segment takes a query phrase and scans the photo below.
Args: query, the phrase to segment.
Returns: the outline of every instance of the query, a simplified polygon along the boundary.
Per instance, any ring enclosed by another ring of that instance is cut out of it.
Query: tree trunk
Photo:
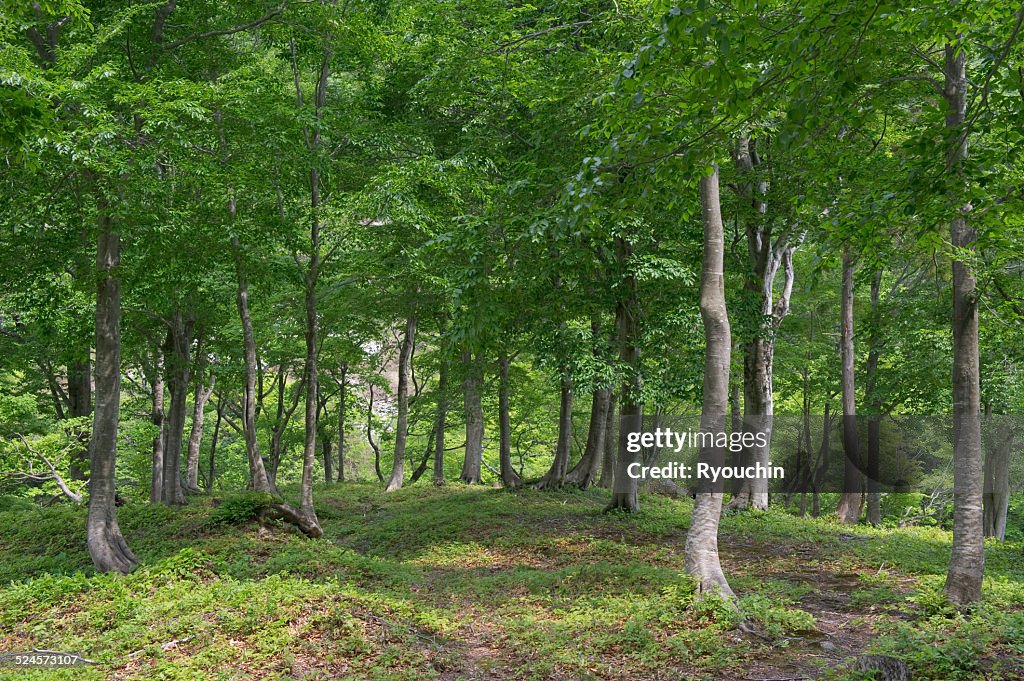
[[[448,362],[446,356],[442,356],[439,365],[439,380],[437,390],[438,397],[435,421],[435,433],[433,471],[433,484],[437,486],[445,485],[444,460],[446,420],[447,412]],[[441,352],[444,353],[443,341]],[[442,334],[443,332],[443,320],[442,322]]]
[[[560,402],[558,434],[554,459],[547,473],[534,485],[534,489],[542,489],[560,487],[568,470],[572,447],[572,436],[573,432],[572,415],[573,391],[572,382],[564,370],[560,382]]]
[[[1005,541],[1009,496],[1009,465],[1014,436],[1012,428],[1007,422],[1008,417],[993,417],[989,415],[987,419],[987,430],[989,435],[985,444],[983,513],[984,525],[984,536],[997,538],[1001,541]]]
[[[499,361],[499,453],[500,473],[503,487],[507,489],[516,489],[522,485],[522,481],[512,465],[511,458],[510,391],[509,371],[510,367],[510,360],[507,352],[503,351]]]
[[[368,384],[367,421],[366,431],[368,443],[369,443],[374,452],[374,462],[375,472],[379,482],[384,482],[384,478],[380,466],[380,451],[379,447],[373,438],[373,416],[374,388],[372,384]]]
[[[984,568],[983,513],[983,482],[980,419],[979,343],[976,280],[968,262],[956,254],[952,264],[953,284],[953,369],[952,382],[954,429],[954,499],[952,552],[945,586],[946,596],[955,604],[969,604],[980,600]],[[965,65],[965,46],[959,42],[945,46],[945,81],[944,94],[948,108],[945,123],[951,137],[947,157],[947,172],[960,176],[967,153],[967,133],[965,129],[967,83]],[[956,213],[951,221],[951,243],[955,250],[974,252],[976,247],[977,232],[965,219],[970,206],[964,205],[961,192],[952,198],[957,205]]]
[[[411,316],[407,318],[403,340],[399,356],[397,399],[397,418],[395,442],[392,472],[385,491],[393,491],[401,488],[404,476],[405,453],[408,436],[409,388],[410,372],[416,329],[416,318]]]
[[[566,475],[564,480],[565,484],[573,484],[585,489],[596,481],[603,454],[605,447],[607,416],[611,395],[611,390],[607,388],[598,388],[593,391],[587,441],[583,455],[580,460]]]
[[[232,235],[231,242],[235,257],[236,273],[238,281],[236,302],[242,324],[245,365],[245,384],[243,394],[243,429],[249,468],[250,488],[259,492],[277,493],[267,474],[259,449],[256,428],[256,387],[257,364],[255,340],[249,308],[248,284],[244,269],[240,243],[237,236]],[[234,200],[230,204],[230,213],[234,215]]]
[[[223,397],[218,397],[216,412],[217,416],[211,440],[208,468],[208,473],[206,483],[206,490],[208,494],[212,494],[216,471],[215,464],[215,457],[221,424],[223,419],[223,412],[224,406]]]
[[[700,187],[704,232],[704,252],[700,292],[700,308],[706,342],[701,425],[701,432],[725,432],[728,405],[731,349],[731,334],[725,298],[724,257],[724,230],[720,208],[718,170],[716,166],[710,176],[701,179]],[[711,485],[699,484],[685,546],[685,564],[687,572],[698,581],[698,593],[716,593],[729,598],[735,598],[722,569],[718,551],[718,531],[722,507],[724,483]],[[725,451],[713,444],[701,447],[699,459],[713,467],[724,465]]]
[[[826,400],[824,407],[822,439],[816,464],[812,477],[812,516],[816,518],[820,516],[820,488],[829,466],[831,439],[832,419],[830,413],[830,402]]]
[[[789,310],[794,274],[792,255],[800,239],[772,238],[771,223],[763,218],[767,208],[764,199],[768,183],[754,175],[760,161],[756,148],[756,140],[741,136],[734,151],[734,162],[741,181],[735,185],[741,198],[748,201],[750,211],[744,220],[750,264],[744,287],[753,300],[758,301],[758,316],[765,322],[752,329],[743,345],[744,361],[744,428],[747,433],[764,433],[763,443],[745,448],[743,454],[744,465],[768,465],[773,424],[773,366],[776,332]],[[768,505],[768,479],[760,477],[741,481],[729,506],[738,509],[752,508],[764,510]],[[775,281],[781,268],[784,275],[783,288],[778,298],[774,300]]]
[[[484,433],[484,418],[482,404],[482,371],[479,365],[479,357],[475,361],[468,350],[463,355],[463,362],[466,373],[463,383],[464,399],[466,418],[466,434],[465,455],[460,480],[467,484],[480,484]]]
[[[152,401],[151,421],[157,429],[152,442],[150,499],[150,503],[158,503],[162,500],[164,447],[164,410],[165,388],[161,353],[155,352],[153,365],[144,364],[148,380],[151,386],[152,393],[151,397]]]
[[[624,278],[625,294],[616,306],[616,329],[620,352],[620,360],[628,373],[623,385],[620,400],[620,414],[618,428],[618,444],[611,502],[606,510],[620,509],[629,512],[639,511],[638,494],[638,480],[628,474],[629,466],[640,461],[640,452],[630,452],[627,445],[629,434],[643,432],[640,363],[639,330],[639,319],[640,313],[635,276],[626,269],[632,253],[631,245],[621,237],[615,238],[618,267]]]
[[[316,453],[318,402],[318,378],[317,357],[318,335],[317,304],[317,286],[319,270],[319,217],[317,213],[319,205],[319,171],[314,167],[310,172],[312,220],[310,235],[311,239],[309,268],[305,275],[305,330],[306,352],[304,369],[305,385],[305,430],[302,475],[300,486],[300,514],[312,529],[312,534],[318,536],[322,534],[314,507],[312,490]]]
[[[167,412],[166,433],[163,462],[163,480],[161,500],[164,504],[180,505],[185,503],[181,474],[181,458],[187,407],[186,401],[190,380],[191,350],[193,320],[176,309],[170,321],[170,326],[164,350],[166,380],[170,395],[170,404]]]
[[[89,503],[87,525],[87,547],[94,565],[99,572],[118,571],[127,574],[139,561],[128,547],[120,531],[116,516],[115,474],[120,403],[121,304],[119,272],[120,260],[120,236],[106,212],[105,202],[101,199],[98,206],[100,216],[97,243],[97,267],[98,271],[95,318],[95,407],[93,417],[93,434],[90,449]]]
[[[871,308],[871,332],[869,338],[869,351],[866,366],[866,393],[871,414],[868,423],[867,499],[867,514],[869,523],[876,526],[881,523],[880,465],[880,449],[881,403],[876,394],[877,372],[880,355],[879,327],[881,322],[879,315],[880,288],[883,271],[880,266],[876,270],[872,279],[870,296]]]
[[[841,311],[840,347],[843,422],[844,476],[843,490],[837,508],[837,515],[841,523],[854,524],[858,522],[863,501],[862,487],[863,479],[859,468],[860,460],[856,413],[854,332],[854,259],[848,246],[843,250],[842,263]]]
[[[597,486],[607,489],[612,489],[614,484],[615,456],[617,445],[615,426],[617,420],[616,411],[618,396],[614,391],[609,390],[609,399],[605,423],[605,432],[601,470],[601,474]]]
[[[341,483],[345,481],[345,415],[347,391],[347,364],[342,364],[340,380],[338,381],[339,389],[338,423],[337,444],[337,457],[338,461],[337,482]]]
[[[331,438],[323,437],[321,442],[321,446],[323,459],[325,483],[330,483],[334,480],[333,473],[333,455]]]
[[[85,417],[90,415],[92,411],[92,392],[90,363],[87,357],[84,361],[78,361],[71,363],[68,367],[68,392],[70,412],[71,417]],[[73,434],[79,445],[71,450],[69,474],[72,480],[86,480],[87,476],[89,436],[87,430],[80,428],[76,428]],[[88,348],[85,355],[88,357]]]
[[[186,489],[191,492],[199,492],[198,479],[202,436],[205,417],[205,407],[215,387],[215,377],[211,372],[208,383],[203,381],[201,376],[197,377],[194,394],[193,417],[188,442],[186,462]]]

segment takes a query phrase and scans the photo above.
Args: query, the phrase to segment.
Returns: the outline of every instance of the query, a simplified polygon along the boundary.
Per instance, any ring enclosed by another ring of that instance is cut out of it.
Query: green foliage
[[[245,492],[232,494],[219,501],[210,514],[210,521],[214,523],[239,524],[255,519],[260,511],[266,508],[274,499],[271,494],[255,492]]]

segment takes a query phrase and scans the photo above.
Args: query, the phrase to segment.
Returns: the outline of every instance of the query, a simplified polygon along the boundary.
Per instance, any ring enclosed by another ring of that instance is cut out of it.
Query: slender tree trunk
[[[870,296],[872,325],[869,340],[870,345],[866,366],[866,393],[871,414],[868,423],[867,499],[867,514],[869,523],[876,526],[881,523],[880,465],[880,440],[881,412],[882,406],[876,394],[878,366],[880,355],[879,326],[881,322],[879,318],[880,285],[883,272],[880,266],[876,270],[872,279]]]
[[[333,466],[333,457],[332,442],[329,437],[322,437],[321,444],[324,468],[325,483],[330,483],[334,481]]]
[[[750,211],[744,220],[750,266],[744,286],[751,298],[758,301],[759,318],[766,321],[752,329],[743,345],[744,359],[744,428],[746,432],[765,434],[758,444],[745,448],[743,455],[745,465],[768,465],[773,424],[773,367],[776,332],[789,310],[794,274],[792,255],[800,239],[773,239],[770,222],[765,220],[767,181],[756,177],[755,170],[760,163],[755,140],[741,136],[734,151],[734,162],[741,181],[736,184],[739,196],[749,202]],[[768,479],[760,477],[742,480],[729,506],[738,509],[752,508],[764,510],[768,505]],[[778,300],[774,299],[775,282],[780,269],[785,278]]]
[[[509,378],[510,360],[507,352],[503,351],[499,361],[499,451],[500,473],[503,487],[507,489],[516,489],[522,485],[522,481],[512,465],[511,456],[510,392],[510,383]]]
[[[70,416],[79,418],[89,416],[92,411],[92,390],[90,364],[88,357],[88,349],[86,349],[86,360],[73,362],[68,367],[68,392],[70,412]],[[72,480],[86,480],[87,476],[89,436],[87,430],[82,428],[76,428],[73,434],[78,446],[71,450],[69,474]]]
[[[93,417],[93,434],[90,451],[89,503],[87,525],[87,546],[94,565],[99,572],[118,571],[127,574],[139,561],[128,547],[120,531],[116,516],[115,473],[120,402],[121,302],[119,273],[120,261],[120,236],[106,211],[105,202],[101,199],[98,207],[100,216],[97,244],[97,267],[98,271],[95,318],[95,407]]]
[[[534,485],[535,489],[542,489],[558,487],[562,485],[569,466],[571,451],[573,429],[572,416],[573,392],[572,382],[564,369],[560,382],[560,401],[558,435],[554,459],[547,473]]]
[[[257,365],[256,348],[252,323],[249,308],[248,285],[243,263],[240,243],[237,236],[232,235],[231,242],[235,258],[236,272],[238,283],[236,300],[243,331],[243,339],[245,363],[245,384],[243,394],[243,429],[249,468],[250,486],[253,490],[260,492],[277,493],[268,476],[259,449],[256,428],[256,387]],[[232,218],[234,215],[234,199],[230,203]]]
[[[484,433],[484,420],[482,404],[482,372],[478,357],[475,361],[468,350],[463,355],[463,362],[466,373],[463,383],[464,398],[466,418],[466,433],[465,456],[460,480],[467,484],[480,484]]]
[[[854,325],[853,305],[854,301],[854,259],[848,245],[844,250],[842,258],[841,323],[840,342],[843,425],[843,445],[845,454],[843,491],[840,497],[837,509],[837,515],[841,523],[854,524],[858,522],[863,500],[862,488],[863,480],[860,470],[860,457],[856,415]]]
[[[180,310],[175,310],[172,316],[164,351],[166,379],[170,395],[170,403],[167,414],[163,464],[163,480],[161,500],[164,504],[180,505],[185,503],[181,474],[181,462],[187,406],[186,402],[190,376],[192,332],[193,319],[182,314]]]
[[[405,453],[408,435],[409,390],[410,372],[416,329],[416,318],[411,316],[406,319],[405,330],[399,358],[399,367],[397,405],[397,418],[395,444],[391,476],[386,487],[386,491],[393,491],[401,488],[404,476]]]
[[[305,276],[305,306],[306,314],[305,327],[306,354],[304,370],[305,382],[305,431],[302,474],[300,489],[300,513],[311,527],[315,527],[320,532],[313,531],[318,536],[322,534],[314,507],[312,488],[316,457],[318,378],[317,357],[318,335],[317,306],[317,286],[319,271],[319,219],[317,213],[319,205],[319,171],[314,167],[310,172],[311,194],[311,202],[314,215],[311,228],[311,242],[309,268]]]
[[[373,416],[374,388],[372,384],[368,384],[367,424],[366,428],[367,440],[374,452],[374,462],[375,472],[379,482],[384,482],[384,478],[380,466],[380,451],[379,447],[373,438]]]
[[[197,377],[194,393],[193,418],[188,442],[186,464],[186,490],[198,492],[198,479],[203,428],[205,419],[205,408],[208,400],[212,394],[215,386],[215,376],[211,372],[208,382],[203,381],[201,376]]]
[[[606,414],[605,429],[601,474],[597,486],[607,489],[612,489],[614,485],[615,457],[617,446],[617,441],[615,427],[617,420],[616,412],[618,396],[614,391],[609,390],[609,400]]]
[[[607,388],[598,388],[593,391],[587,441],[583,455],[580,460],[566,475],[564,480],[566,484],[573,484],[585,489],[596,482],[605,447],[607,415],[611,397],[611,390]]]
[[[1014,445],[1014,431],[1007,422],[1008,417],[992,416],[991,409],[986,409],[987,435],[985,445],[983,513],[984,523],[984,535],[1004,541],[1005,537],[1010,492],[1009,487],[1009,471],[1010,455]]]
[[[164,408],[165,390],[162,355],[156,351],[153,364],[146,369],[152,392],[151,398],[152,402],[151,421],[157,429],[152,442],[150,499],[150,503],[160,503],[163,493],[164,428]]]
[[[212,494],[216,471],[215,464],[215,458],[221,424],[223,419],[224,402],[222,397],[218,396],[216,411],[217,416],[211,440],[208,467],[208,473],[206,483],[206,490],[208,494]]]
[[[338,423],[337,444],[337,457],[338,461],[337,482],[341,483],[345,481],[345,415],[347,391],[347,364],[342,364],[340,380],[338,381],[339,389]]]
[[[704,232],[704,251],[701,281],[700,307],[706,341],[701,432],[725,432],[728,405],[731,352],[731,334],[725,298],[724,255],[724,231],[720,207],[718,172],[717,165],[710,176],[701,179],[700,187]],[[687,572],[697,580],[699,593],[715,592],[729,598],[735,598],[721,567],[718,550],[718,531],[724,493],[721,485],[700,485],[697,493],[685,547]],[[712,466],[722,466],[725,458],[724,449],[713,445],[701,447],[700,459]]]
[[[820,489],[830,462],[832,419],[830,413],[830,402],[826,400],[824,407],[822,439],[816,464],[812,477],[812,516],[816,518],[820,516]]]
[[[946,596],[954,603],[963,605],[980,601],[984,567],[983,514],[983,481],[980,418],[980,386],[978,316],[976,280],[969,263],[957,255],[952,263],[953,283],[953,372],[952,381],[954,428],[954,501],[952,550],[945,587]],[[965,45],[959,41],[945,46],[945,96],[947,107],[945,124],[951,140],[947,155],[947,172],[959,176],[963,175],[963,163],[967,155],[967,133],[965,129],[967,84],[965,64]],[[962,202],[962,194],[953,197],[958,205],[951,223],[951,243],[956,250],[973,252],[976,248],[977,230],[968,224],[966,217],[969,207]]]
[[[622,389],[618,430],[618,442],[612,499],[606,510],[619,509],[629,512],[639,511],[638,493],[638,479],[630,476],[628,472],[630,465],[641,461],[639,452],[630,452],[628,446],[629,434],[643,431],[642,398],[642,385],[640,372],[639,321],[640,314],[635,275],[627,271],[628,262],[632,254],[631,245],[621,237],[616,237],[616,253],[619,270],[623,273],[625,294],[616,307],[616,329],[620,352],[620,360],[628,373]]]
[[[448,362],[446,357],[442,356],[439,365],[439,379],[437,391],[438,397],[435,421],[435,430],[436,434],[434,443],[433,472],[433,485],[440,486],[445,484],[444,461],[446,421],[447,411],[448,369]],[[444,346],[442,341],[442,354],[444,351]],[[443,320],[442,322],[442,335],[443,333]]]

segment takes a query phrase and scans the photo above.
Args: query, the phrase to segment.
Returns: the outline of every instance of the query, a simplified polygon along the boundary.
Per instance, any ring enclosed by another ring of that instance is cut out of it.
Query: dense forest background
[[[865,540],[939,542],[903,566],[894,581],[934,568],[946,581],[927,582],[926,616],[963,617],[958,608],[989,604],[969,625],[991,633],[962,670],[941,660],[909,660],[927,678],[1016,678],[1002,660],[1020,652],[1022,577],[1010,558],[1024,540],[1022,480],[1024,304],[1021,142],[1024,138],[1024,8],[1003,0],[914,4],[886,2],[697,2],[681,8],[658,2],[338,1],[116,3],[56,0],[3,6],[0,24],[0,506],[12,525],[73,532],[41,552],[65,558],[15,561],[3,577],[18,581],[87,569],[144,575],[167,554],[141,528],[164,524],[183,571],[208,569],[177,532],[201,515],[221,524],[270,528],[315,547],[352,532],[365,553],[400,557],[438,528],[407,518],[416,540],[374,519],[375,508],[422,514],[461,534],[460,513],[535,521],[566,502],[578,511],[617,510],[594,527],[630,529],[650,551],[680,507],[694,507],[677,571],[691,574],[696,594],[716,592],[732,605],[694,616],[700,625],[776,642],[805,625],[789,606],[749,600],[757,556],[729,555],[738,536],[783,546],[801,536]],[[768,432],[771,446],[745,448],[732,462],[786,464],[788,482],[749,481],[705,494],[681,482],[642,483],[623,474],[629,463],[657,461],[659,451],[628,452],[624,434],[683,417],[734,431]],[[968,624],[914,625],[883,652],[897,655]],[[869,549],[855,558],[879,573],[902,558]],[[15,530],[1,545],[31,552],[31,541]],[[570,673],[575,663],[562,659],[536,679]],[[520,492],[499,500],[461,485]],[[638,557],[623,580],[647,573]]]

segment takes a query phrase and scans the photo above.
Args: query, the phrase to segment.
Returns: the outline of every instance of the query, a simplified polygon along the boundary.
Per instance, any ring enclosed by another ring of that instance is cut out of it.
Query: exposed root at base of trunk
[[[260,509],[257,515],[259,521],[263,526],[269,520],[282,520],[294,525],[309,538],[319,538],[323,536],[323,530],[315,518],[309,518],[284,502],[274,502]]]

